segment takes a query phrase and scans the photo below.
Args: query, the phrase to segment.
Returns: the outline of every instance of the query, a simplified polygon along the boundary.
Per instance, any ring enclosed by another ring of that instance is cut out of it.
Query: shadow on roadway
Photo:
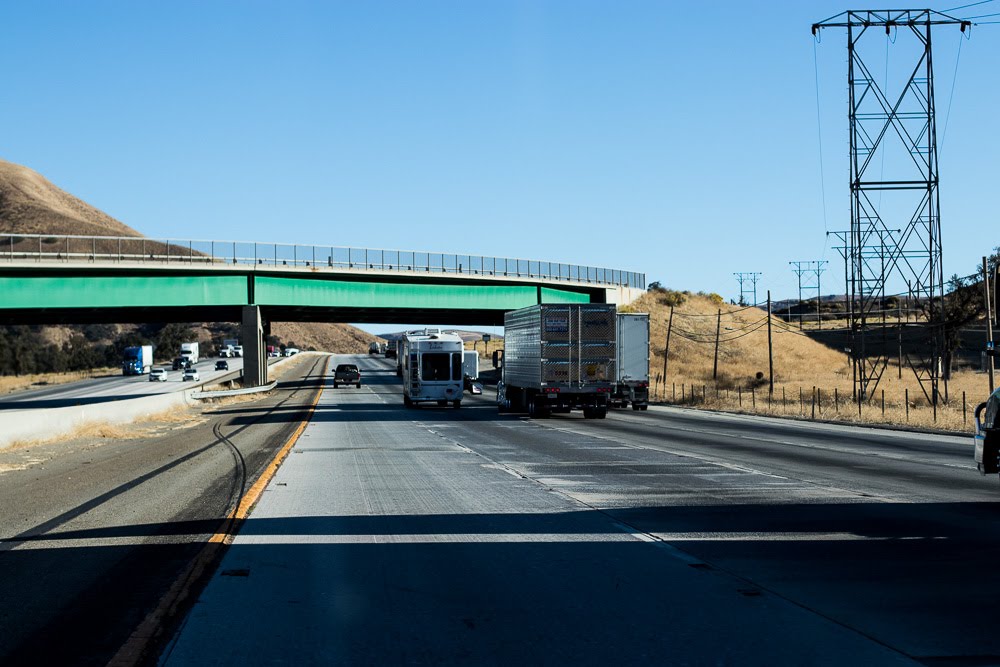
[[[247,519],[240,534],[264,539],[231,547],[226,563],[230,570],[213,575],[234,581],[230,600],[201,596],[201,614],[214,613],[219,633],[230,622],[239,627],[296,628],[297,641],[321,644],[345,663],[397,664],[401,656],[420,655],[418,662],[507,663],[544,655],[551,663],[622,664],[622,646],[637,663],[672,662],[751,664],[810,664],[822,662],[830,648],[814,643],[807,627],[785,627],[773,600],[759,585],[890,645],[932,635],[937,645],[963,648],[966,657],[1000,655],[1000,634],[995,632],[995,604],[1000,585],[991,574],[1000,550],[1000,504],[994,503],[865,503],[732,506],[635,507],[605,512],[590,510],[555,513],[335,516]],[[22,549],[0,552],[0,562],[14,597],[35,595],[37,583],[30,572],[50,578],[50,586],[88,560],[114,558],[125,546],[57,546],[60,540],[119,538],[208,533],[218,522],[191,521],[66,531],[22,541]],[[99,609],[106,582],[99,582],[49,626],[13,645],[0,638],[0,661],[8,664],[63,662],[99,664],[113,647],[92,636],[83,644],[95,659],[79,655],[74,623]],[[671,543],[707,561],[690,567],[649,541],[604,541],[600,536],[623,535],[613,518],[645,531],[671,533]],[[189,555],[189,546],[162,544],[141,546],[133,555],[144,563],[159,564]],[[445,536],[446,542],[372,542],[375,535]],[[287,537],[343,538],[358,536],[358,543],[306,543]],[[737,573],[743,580],[717,577],[712,564]],[[496,535],[497,541],[455,538],[464,535]],[[810,533],[818,539],[785,539],[787,533]],[[308,619],[318,614],[324,619],[322,632]],[[46,540],[45,549],[32,549],[35,539]],[[268,604],[266,591],[283,591]],[[787,635],[775,643],[774,628]],[[768,660],[769,650],[786,657]]]

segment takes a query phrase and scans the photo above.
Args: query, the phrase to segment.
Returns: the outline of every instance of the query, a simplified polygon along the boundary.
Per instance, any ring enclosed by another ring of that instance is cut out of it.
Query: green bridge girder
[[[124,268],[62,271],[43,267],[0,270],[0,322],[8,324],[38,324],[94,322],[239,321],[242,307],[257,304],[268,321],[379,322],[391,323],[432,322],[477,325],[501,325],[504,312],[539,303],[573,303],[604,302],[606,288],[575,285],[552,287],[541,282],[511,281],[498,278],[454,279],[408,275],[280,274],[276,272],[240,271],[145,270]]]

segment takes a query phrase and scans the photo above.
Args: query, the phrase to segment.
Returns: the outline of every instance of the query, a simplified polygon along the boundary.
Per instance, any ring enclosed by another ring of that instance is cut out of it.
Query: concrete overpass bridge
[[[16,324],[225,321],[242,322],[247,383],[261,382],[265,368],[263,337],[270,321],[357,322],[401,323],[438,321],[464,325],[502,325],[504,312],[538,303],[627,303],[645,289],[645,275],[633,272],[537,260],[429,252],[227,241],[0,234],[0,324]]]

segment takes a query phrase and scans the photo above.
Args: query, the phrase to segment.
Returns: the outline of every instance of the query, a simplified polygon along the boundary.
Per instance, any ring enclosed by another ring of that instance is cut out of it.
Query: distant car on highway
[[[227,361],[223,360],[218,360],[215,365],[215,371],[229,371],[229,365]]]
[[[289,357],[299,353],[300,350],[296,348],[286,348],[284,351],[284,355],[285,357]]]
[[[198,370],[194,368],[189,368],[184,371],[182,378],[183,381],[191,381],[200,382],[200,376]]]
[[[242,357],[243,355],[243,346],[241,345],[236,345],[233,349],[234,356],[238,357]]]
[[[357,388],[361,388],[361,372],[355,364],[339,364],[335,370],[333,385],[335,389],[341,384],[354,384]]]
[[[178,357],[173,360],[172,369],[175,370],[183,370],[187,368],[190,368],[191,364],[189,360],[183,357]]]
[[[162,368],[153,368],[150,372],[149,377],[149,381],[154,382],[163,382],[167,381],[168,377],[168,373],[166,369]]]

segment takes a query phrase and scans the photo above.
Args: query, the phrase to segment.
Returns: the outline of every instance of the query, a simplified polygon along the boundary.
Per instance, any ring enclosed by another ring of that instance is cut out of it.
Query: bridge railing
[[[12,261],[115,263],[200,264],[208,266],[231,265],[367,271],[538,278],[550,280],[630,287],[645,289],[645,274],[590,266],[528,259],[417,251],[232,241],[166,239],[60,235],[0,234],[0,258]]]

